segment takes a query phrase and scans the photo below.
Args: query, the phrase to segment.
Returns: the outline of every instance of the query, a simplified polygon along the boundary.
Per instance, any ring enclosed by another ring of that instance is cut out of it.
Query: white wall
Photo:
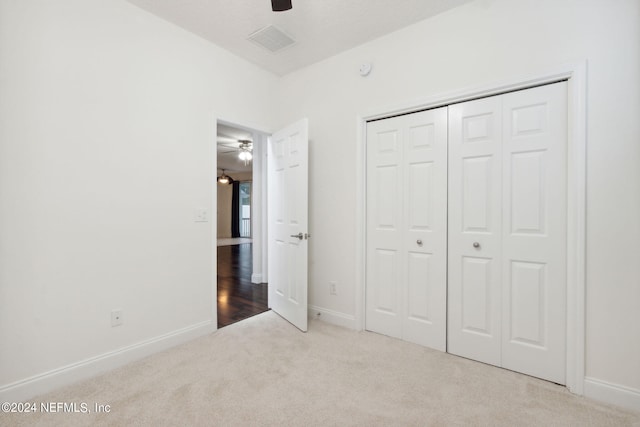
[[[0,395],[16,397],[44,389],[32,384],[52,373],[83,361],[110,357],[127,346],[144,346],[146,341],[186,331],[202,333],[215,329],[213,279],[212,223],[194,223],[195,208],[212,208],[216,117],[269,130],[275,76],[121,0],[0,0]],[[109,312],[116,307],[124,310],[124,325],[112,329]]]
[[[353,262],[356,249],[356,166],[357,116],[375,109],[389,108],[439,94],[544,71],[569,62],[588,60],[587,321],[586,375],[595,380],[625,387],[630,401],[640,410],[640,244],[640,142],[640,48],[640,5],[639,1],[478,0],[286,76],[279,82],[282,104],[277,122],[282,125],[303,116],[309,117],[311,146],[310,169],[310,304],[352,320],[356,309],[356,267]],[[362,61],[373,61],[373,73],[367,78],[359,77],[358,68]],[[329,280],[338,281],[338,296],[329,295]]]
[[[231,209],[232,203],[233,185],[227,185],[217,184],[217,238],[231,238],[232,236],[231,224],[232,214]],[[248,172],[244,173],[228,173],[234,180],[247,181],[252,181],[252,172]]]

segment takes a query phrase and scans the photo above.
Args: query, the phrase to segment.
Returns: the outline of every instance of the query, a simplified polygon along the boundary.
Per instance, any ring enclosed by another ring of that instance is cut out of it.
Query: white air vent
[[[295,43],[295,41],[281,30],[273,26],[268,26],[251,34],[247,39],[270,51],[275,53]]]

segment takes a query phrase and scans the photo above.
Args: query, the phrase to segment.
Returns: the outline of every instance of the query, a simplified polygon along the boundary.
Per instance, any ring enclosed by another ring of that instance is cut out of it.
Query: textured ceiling
[[[206,39],[227,50],[279,75],[283,75],[404,27],[471,1],[467,0],[293,0],[293,9],[285,12],[271,12],[271,0],[127,0],[132,3],[158,16]],[[251,34],[270,25],[274,25],[295,40],[295,44],[275,54],[247,40]]]

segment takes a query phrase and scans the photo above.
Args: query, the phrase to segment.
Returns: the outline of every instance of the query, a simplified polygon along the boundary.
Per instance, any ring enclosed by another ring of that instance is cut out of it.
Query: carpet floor
[[[573,395],[563,387],[530,377],[372,333],[351,331],[316,320],[311,321],[308,333],[302,333],[271,311],[232,325],[211,334],[146,358],[105,374],[36,398],[34,402],[66,402],[85,403],[91,413],[62,413],[0,414],[0,425],[5,426],[359,426],[434,426],[467,425],[496,426],[640,426],[640,414],[627,411]],[[95,404],[111,406],[109,413],[95,413]]]

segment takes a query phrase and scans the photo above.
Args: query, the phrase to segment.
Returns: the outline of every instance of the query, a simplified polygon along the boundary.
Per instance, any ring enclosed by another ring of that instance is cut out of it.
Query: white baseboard
[[[251,277],[251,282],[255,284],[259,284],[263,283],[263,281],[262,274],[252,274]]]
[[[586,376],[584,384],[584,395],[589,398],[611,404],[619,406],[623,408],[640,412],[640,390],[634,389],[619,385],[610,383],[592,378]]]
[[[49,392],[64,386],[92,377],[140,359],[215,331],[217,327],[211,319],[203,322],[187,327],[94,357],[90,358],[12,383],[0,386],[0,402],[20,402]]]
[[[350,329],[357,330],[357,323],[354,315],[349,315],[331,310],[310,305],[308,307],[308,317],[311,319],[318,319],[332,324]]]

